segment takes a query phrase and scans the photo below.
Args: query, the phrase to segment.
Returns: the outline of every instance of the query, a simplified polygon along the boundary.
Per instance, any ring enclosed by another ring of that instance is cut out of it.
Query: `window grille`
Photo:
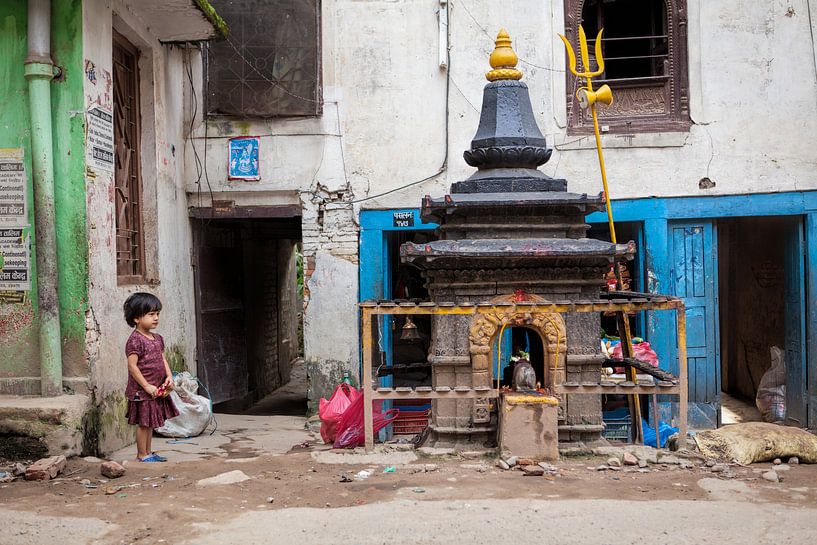
[[[115,32],[113,36],[114,144],[115,160],[114,173],[115,195],[116,255],[118,283],[135,283],[143,280],[145,275],[144,254],[144,234],[142,212],[140,159],[140,137],[141,133],[138,65],[139,51],[123,36]]]
[[[673,130],[688,130],[689,120],[686,40],[686,0],[566,0],[566,30],[572,42],[577,43],[578,24],[582,24],[589,39],[589,47],[592,52],[598,31],[603,28],[602,47],[605,63],[605,72],[593,81],[598,85],[607,83],[615,92],[612,106],[598,109],[599,121],[613,132],[627,132]],[[578,83],[569,73],[567,90],[569,125],[573,132],[592,131],[592,120],[589,113],[580,109],[575,94]]]
[[[206,75],[207,111],[209,115],[221,115],[263,117],[291,116],[313,116],[321,113],[320,65],[320,2],[315,0],[219,0],[211,2],[230,27],[230,35],[226,40],[209,43],[206,47]]]

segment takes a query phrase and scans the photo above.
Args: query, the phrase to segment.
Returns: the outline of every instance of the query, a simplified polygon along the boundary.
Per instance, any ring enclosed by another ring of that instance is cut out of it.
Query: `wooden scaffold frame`
[[[506,303],[450,303],[379,301],[360,302],[363,368],[362,387],[364,400],[365,449],[370,452],[374,446],[373,419],[373,401],[404,399],[461,399],[498,398],[499,391],[489,386],[481,386],[474,388],[457,386],[376,388],[373,382],[373,317],[383,315],[480,315],[502,313],[616,313],[622,320],[629,313],[643,311],[676,311],[678,374],[672,381],[661,380],[645,385],[636,381],[635,367],[628,367],[629,382],[618,384],[600,381],[596,384],[559,383],[554,385],[554,393],[559,395],[592,394],[626,394],[634,401],[641,394],[673,395],[679,398],[678,426],[681,443],[685,441],[687,433],[688,383],[686,339],[686,318],[684,302],[679,298],[632,292],[618,292],[601,299],[553,303],[510,302]],[[639,418],[637,440],[642,440]],[[625,361],[620,363],[626,365],[629,350],[624,350]],[[623,338],[629,341],[629,327]]]

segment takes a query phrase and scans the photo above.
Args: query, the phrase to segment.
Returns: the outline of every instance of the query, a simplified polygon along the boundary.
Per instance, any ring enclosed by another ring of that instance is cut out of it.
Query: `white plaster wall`
[[[84,56],[96,65],[99,77],[96,86],[85,80],[86,108],[97,102],[111,109],[113,100],[110,87],[105,84],[104,73],[112,74],[112,25],[141,50],[140,69],[142,109],[142,171],[147,238],[146,251],[150,284],[117,286],[115,251],[114,189],[112,173],[86,170],[89,228],[89,289],[88,346],[93,385],[98,401],[115,392],[123,392],[127,379],[124,344],[132,329],[124,322],[122,306],[128,295],[136,291],[148,291],[158,295],[163,304],[160,326],[157,331],[162,334],[168,346],[181,345],[189,367],[194,367],[195,327],[192,272],[190,265],[191,234],[187,214],[187,201],[184,189],[183,76],[182,50],[161,45],[150,33],[149,23],[140,18],[138,5],[123,1],[84,0]]]
[[[209,202],[209,194],[241,204],[288,204],[300,201],[303,206],[304,243],[309,273],[322,280],[309,283],[306,314],[307,357],[334,359],[338,353],[357,359],[357,335],[328,335],[322,324],[357,324],[357,274],[349,266],[350,281],[328,282],[337,274],[336,258],[356,263],[356,216],[361,208],[417,207],[423,195],[442,196],[451,184],[474,172],[461,158],[477,128],[488,61],[496,32],[503,26],[509,30],[530,90],[534,113],[555,154],[542,170],[549,175],[568,178],[570,191],[596,193],[602,191],[593,141],[566,134],[564,52],[557,34],[563,31],[563,7],[561,1],[519,0],[450,0],[450,66],[447,72],[438,66],[438,0],[323,0],[322,7],[323,116],[313,119],[244,120],[207,123],[207,164],[210,186],[199,193],[190,149],[186,150],[185,185],[191,204]],[[604,135],[612,198],[726,194],[817,189],[813,168],[817,153],[809,141],[817,132],[815,54],[806,0],[789,0],[716,2],[689,0],[689,73],[692,126],[688,133]],[[242,135],[261,135],[261,182],[227,182],[226,138]],[[447,125],[448,162],[443,172],[424,183],[349,206],[349,201],[374,196],[436,174],[445,159]],[[201,156],[205,145],[204,128],[200,118],[195,123],[194,140]],[[717,184],[713,189],[700,190],[697,182],[706,175]],[[335,220],[325,223],[329,209]],[[199,61],[195,81],[201,82]]]

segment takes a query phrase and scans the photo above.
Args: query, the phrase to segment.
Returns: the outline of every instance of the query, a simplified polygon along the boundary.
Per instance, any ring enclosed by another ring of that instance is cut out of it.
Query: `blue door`
[[[687,330],[687,350],[689,385],[689,425],[693,428],[715,428],[720,422],[720,375],[717,309],[717,257],[716,231],[712,221],[686,221],[669,223],[669,240],[672,271],[672,288],[675,295],[684,299],[686,308]]]
[[[787,371],[786,386],[786,411],[788,424],[804,428],[807,424],[807,387],[805,333],[806,324],[805,295],[805,254],[804,227],[801,217],[787,227],[785,254],[785,316],[784,320],[785,334],[785,363]]]

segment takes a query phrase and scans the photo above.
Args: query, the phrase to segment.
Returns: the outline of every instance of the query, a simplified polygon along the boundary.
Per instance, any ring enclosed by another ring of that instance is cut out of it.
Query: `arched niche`
[[[567,337],[564,319],[558,312],[529,312],[506,308],[498,308],[493,312],[474,315],[469,328],[469,345],[472,370],[472,388],[490,388],[493,380],[492,371],[493,352],[501,331],[508,327],[525,327],[540,335],[545,352],[545,386],[551,387],[564,381],[567,350]],[[540,303],[548,303],[540,296],[518,292],[519,293],[499,296],[490,300],[490,304],[502,304],[523,302]],[[484,423],[490,421],[489,403],[487,398],[478,398],[475,403],[473,419],[475,423]]]

